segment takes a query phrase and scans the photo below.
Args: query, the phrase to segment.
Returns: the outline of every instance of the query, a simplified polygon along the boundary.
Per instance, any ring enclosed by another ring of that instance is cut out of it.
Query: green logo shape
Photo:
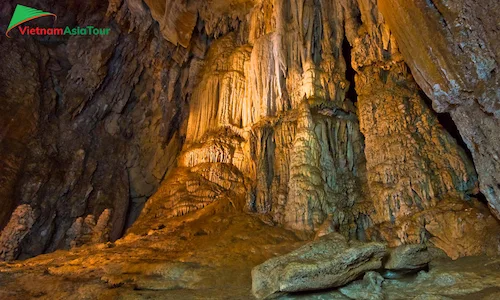
[[[31,20],[47,16],[52,16],[57,19],[56,15],[52,13],[46,12],[18,4],[15,10],[7,30],[6,36],[10,38],[9,33],[11,30],[20,25]]]

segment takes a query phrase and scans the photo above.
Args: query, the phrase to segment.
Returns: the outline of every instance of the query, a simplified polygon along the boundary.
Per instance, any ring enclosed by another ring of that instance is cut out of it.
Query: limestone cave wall
[[[5,256],[27,257],[74,245],[119,238],[137,216],[147,198],[154,193],[162,178],[171,171],[183,140],[181,129],[186,113],[185,107],[186,98],[192,88],[186,78],[197,69],[195,54],[187,57],[185,49],[178,49],[167,43],[158,34],[148,9],[141,1],[129,1],[122,3],[63,1],[39,1],[28,5],[55,12],[58,16],[57,24],[80,26],[91,25],[111,28],[111,34],[105,38],[73,37],[28,37],[2,38],[0,45],[2,53],[0,127],[0,177],[2,183],[0,189],[0,222],[3,229],[15,207],[27,204],[31,209],[15,211],[24,214],[30,212],[31,217],[15,214],[2,234],[2,250]],[[17,2],[9,1],[2,8],[2,31],[6,26]],[[24,222],[25,218],[33,218],[33,222]],[[13,219],[16,215],[20,218],[19,223]],[[202,46],[198,54],[203,55]]]

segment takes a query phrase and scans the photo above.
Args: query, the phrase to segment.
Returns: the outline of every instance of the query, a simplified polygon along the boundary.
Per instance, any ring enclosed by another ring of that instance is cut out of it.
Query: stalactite
[[[290,229],[308,232],[317,230],[327,218],[339,224],[339,230],[347,236],[359,238],[381,238],[395,244],[427,241],[426,225],[400,222],[450,202],[459,204],[468,200],[475,187],[477,180],[474,170],[467,157],[449,134],[445,132],[419,95],[419,90],[404,65],[395,40],[373,1],[335,2],[316,0],[277,0],[258,3],[249,14],[248,37],[242,45],[233,33],[219,39],[211,46],[202,80],[193,95],[187,131],[187,141],[178,164],[220,187],[214,194],[227,195],[232,188],[203,169],[196,169],[199,164],[220,164],[235,166],[241,173],[238,181],[248,187],[234,200],[251,211],[270,215],[274,222]],[[189,200],[172,198],[173,206],[177,202],[196,210],[197,205],[188,205]],[[417,240],[403,237],[408,232],[419,232]],[[398,228],[396,236],[389,233],[390,224]]]

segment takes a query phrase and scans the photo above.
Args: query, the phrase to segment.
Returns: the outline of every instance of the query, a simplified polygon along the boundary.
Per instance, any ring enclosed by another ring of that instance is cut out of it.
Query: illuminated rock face
[[[195,90],[191,101],[184,148],[178,160],[179,167],[189,179],[179,181],[179,175],[168,178],[160,189],[170,192],[160,192],[149,201],[136,227],[146,226],[154,215],[174,216],[191,212],[224,198],[231,198],[232,206],[263,214],[270,214],[274,222],[291,229],[311,232],[320,227],[328,215],[332,215],[345,234],[356,237],[364,231],[367,221],[363,214],[366,185],[364,146],[355,107],[351,99],[345,97],[349,84],[345,78],[346,65],[342,53],[343,36],[340,32],[338,37],[322,36],[323,31],[331,31],[332,25],[342,29],[339,20],[324,23],[320,16],[335,7],[313,5],[313,3],[296,4],[277,2],[273,8],[267,3],[259,4],[250,11],[250,23],[247,27],[218,39],[210,47],[200,83]],[[190,191],[184,183],[192,181],[197,188]],[[177,188],[177,183],[182,184],[181,192],[171,192]],[[232,169],[231,176],[223,175]],[[197,167],[209,164],[214,167]],[[329,54],[322,57],[322,51]]]
[[[477,190],[477,177],[474,167],[465,152],[439,123],[405,64],[394,37],[374,2],[280,1],[258,3],[248,13],[249,23],[215,41],[208,52],[200,83],[196,88],[191,99],[185,143],[178,161],[179,174],[165,180],[159,192],[149,202],[132,232],[137,232],[162,218],[183,215],[210,205],[225,210],[233,208],[269,215],[274,223],[301,232],[316,232],[324,222],[332,222],[344,234],[352,238],[386,240],[393,246],[432,241],[452,257],[495,251],[499,231],[495,220],[479,201],[470,198]],[[355,73],[356,100],[346,97],[351,84],[346,77],[347,68],[352,68]],[[434,226],[435,222],[442,222],[455,229],[439,230]],[[481,217],[483,221],[471,221],[470,210]],[[487,238],[481,231],[491,232],[493,239]],[[457,244],[458,239],[471,242]]]
[[[23,81],[25,89],[3,89],[8,105],[0,107],[0,209],[0,227],[18,222],[9,215],[18,207],[30,204],[34,221],[29,230],[9,233],[18,250],[8,258],[27,257],[61,248],[118,239],[139,215],[129,233],[145,233],[173,217],[204,212],[244,211],[258,214],[273,224],[297,231],[308,238],[325,230],[337,230],[348,238],[386,240],[391,246],[431,241],[453,257],[490,252],[498,246],[498,223],[481,202],[476,200],[478,182],[493,211],[498,213],[497,186],[496,101],[464,102],[471,90],[484,92],[490,99],[498,76],[491,69],[496,58],[490,50],[466,49],[467,53],[488,52],[477,66],[479,71],[472,87],[453,77],[469,78],[453,68],[447,47],[456,40],[433,40],[430,32],[423,32],[426,44],[413,51],[413,43],[424,28],[420,14],[414,14],[419,22],[400,26],[394,20],[405,19],[398,0],[223,0],[201,1],[173,0],[115,0],[107,4],[96,1],[81,5],[72,3],[56,9],[78,11],[77,15],[69,14],[61,22],[113,24],[110,36],[100,41],[75,37],[56,42],[57,48],[42,41],[15,39],[0,43],[1,64],[7,66],[0,79],[12,87]],[[421,88],[441,111],[450,112],[472,153],[479,176],[466,153],[439,123],[431,108],[427,106]],[[438,43],[435,60],[443,65],[421,60],[428,44]],[[460,103],[453,103],[453,81],[459,85]],[[23,66],[15,64],[24,50]],[[14,114],[21,126],[8,120]],[[428,84],[437,82],[443,93]],[[490,28],[483,40],[492,40]],[[24,66],[30,71],[20,73],[16,70]],[[488,113],[484,122],[473,122]],[[473,32],[480,25],[470,23]],[[41,3],[38,8],[52,11]],[[410,7],[421,13],[423,7]],[[434,16],[428,22],[440,23]],[[439,223],[450,225],[440,230]],[[448,101],[453,105],[436,105]]]

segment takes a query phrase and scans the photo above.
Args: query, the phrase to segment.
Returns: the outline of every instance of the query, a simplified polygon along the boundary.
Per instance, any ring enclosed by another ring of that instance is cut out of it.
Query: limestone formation
[[[380,243],[369,243],[349,242],[340,234],[332,233],[283,256],[273,258],[256,267],[252,271],[252,292],[259,299],[271,298],[280,293],[311,291],[337,287],[342,286],[368,271],[378,269],[383,266],[381,261],[386,253],[386,246]]]
[[[361,3],[294,1],[263,1],[248,10],[249,22],[215,40],[207,52],[205,66],[199,75],[200,83],[195,87],[190,104],[186,132],[186,140],[178,160],[176,173],[164,181],[159,192],[151,198],[141,216],[130,232],[146,232],[152,223],[162,223],[162,219],[190,213],[211,204],[218,205],[217,210],[244,210],[271,215],[275,224],[306,234],[318,231],[329,215],[338,226],[338,231],[351,238],[387,240],[392,246],[408,243],[423,243],[432,240],[453,257],[491,252],[486,243],[476,247],[464,246],[452,253],[458,237],[477,241],[473,236],[477,231],[468,225],[463,232],[444,236],[442,231],[429,232],[429,218],[416,222],[403,221],[431,215],[442,218],[433,213],[446,205],[467,206],[472,200],[471,195],[477,193],[477,174],[468,156],[455,139],[440,124],[404,62],[396,40],[374,0]],[[445,217],[453,229],[464,223],[460,212]],[[479,226],[496,233],[498,226],[490,221]],[[485,219],[492,220],[487,212],[480,211]],[[332,14],[337,18],[326,18]]]
[[[260,214],[268,223],[289,229],[304,238],[335,231],[350,239],[386,241],[390,246],[431,242],[452,257],[498,253],[498,189],[498,82],[495,25],[485,17],[487,11],[496,11],[496,2],[486,1],[484,7],[466,0],[451,4],[438,1],[407,3],[397,0],[221,0],[199,1],[175,0],[125,0],[76,2],[69,0],[64,3],[33,3],[38,9],[57,12],[60,24],[107,26],[111,28],[109,37],[66,37],[2,39],[2,54],[0,125],[0,229],[8,223],[16,206],[27,203],[35,212],[33,224],[19,244],[16,258],[25,258],[71,246],[118,240],[124,233],[147,234],[173,218],[232,212]],[[8,0],[2,8],[1,23],[7,25],[16,3]],[[433,111],[450,113],[459,134]],[[492,214],[485,209],[479,188],[488,201]],[[426,95],[434,102],[430,108]]]
[[[386,222],[378,225],[368,230],[368,235],[382,235],[382,239],[389,241],[389,246],[394,247],[404,244],[415,244],[423,241],[428,240],[441,249],[450,257],[455,259],[459,257],[478,255],[482,253],[487,254],[493,254],[498,253],[498,240],[500,237],[500,232],[498,228],[498,222],[483,205],[476,200],[470,202],[444,201],[439,205],[426,211],[419,213],[407,218],[402,218],[394,223]]]
[[[28,205],[24,204],[19,206],[15,209],[9,222],[0,235],[0,259],[8,261],[13,260],[17,257],[21,243],[26,236],[30,231],[35,221],[35,215],[32,208]]]
[[[316,231],[328,214],[333,215],[346,235],[355,236],[362,233],[367,222],[362,215],[363,192],[365,188],[363,144],[353,102],[344,97],[347,84],[344,77],[346,61],[339,59],[338,71],[328,64],[323,65],[318,58],[319,49],[315,49],[313,26],[304,33],[299,25],[306,18],[312,18],[317,25],[329,30],[330,26],[317,17],[332,6],[316,7],[307,3],[307,17],[303,16],[301,4],[294,4],[290,13],[281,2],[273,11],[275,21],[270,23],[262,16],[264,3],[250,10],[251,19],[248,33],[242,28],[217,40],[210,48],[201,81],[195,90],[190,106],[185,145],[178,161],[178,169],[189,168],[190,181],[197,181],[197,175],[208,179],[205,200],[200,200],[200,192],[187,190],[185,194],[157,194],[149,202],[136,227],[142,227],[151,220],[151,216],[176,216],[205,206],[228,193],[228,186],[212,180],[210,175],[200,173],[205,167],[192,172],[198,164],[217,164],[217,168],[234,169],[238,182],[244,183],[245,190],[236,189],[236,195],[232,194],[232,208],[244,207],[248,210],[260,213],[270,213],[277,224],[301,231]],[[287,30],[306,43],[313,53],[303,52],[284,37]],[[338,49],[327,60],[334,64],[335,55],[341,59],[341,39],[335,40],[335,45],[325,37],[325,47]],[[171,177],[163,184],[165,191],[173,186],[176,179]],[[335,77],[326,79],[324,67],[335,72]],[[290,24],[285,23],[288,13],[296,19]],[[181,211],[175,207],[185,207]]]
[[[396,0],[379,0],[380,10],[397,39],[404,57],[420,86],[433,101],[433,106],[437,111],[450,113],[473,156],[479,174],[481,190],[487,198],[494,213],[498,214],[500,206],[500,152],[500,140],[497,133],[500,123],[500,98],[499,94],[500,76],[497,69],[500,56],[498,33],[499,3],[494,0],[479,1],[467,0],[455,1],[451,3],[439,0],[433,1],[408,2]],[[400,20],[411,20],[411,26],[401,26]]]
[[[88,215],[85,219],[81,217],[76,219],[74,223],[66,233],[66,239],[65,243],[68,248],[71,248],[87,244],[103,243],[109,241],[109,228],[110,218],[112,214],[111,209],[105,209],[96,222],[94,215]]]
[[[58,18],[41,18],[25,23],[33,27],[109,27],[108,36],[27,36],[13,29],[11,39],[0,39],[0,262],[0,281],[0,299],[54,298],[75,299],[167,298],[171,299],[214,298],[247,299],[253,293],[258,297],[301,298],[293,292],[306,292],[307,299],[433,299],[498,297],[498,258],[488,258],[500,254],[500,138],[498,0],[414,1],[388,0],[177,0],[31,1],[29,7],[57,14]],[[5,32],[18,1],[4,0],[0,8],[0,32]]]

